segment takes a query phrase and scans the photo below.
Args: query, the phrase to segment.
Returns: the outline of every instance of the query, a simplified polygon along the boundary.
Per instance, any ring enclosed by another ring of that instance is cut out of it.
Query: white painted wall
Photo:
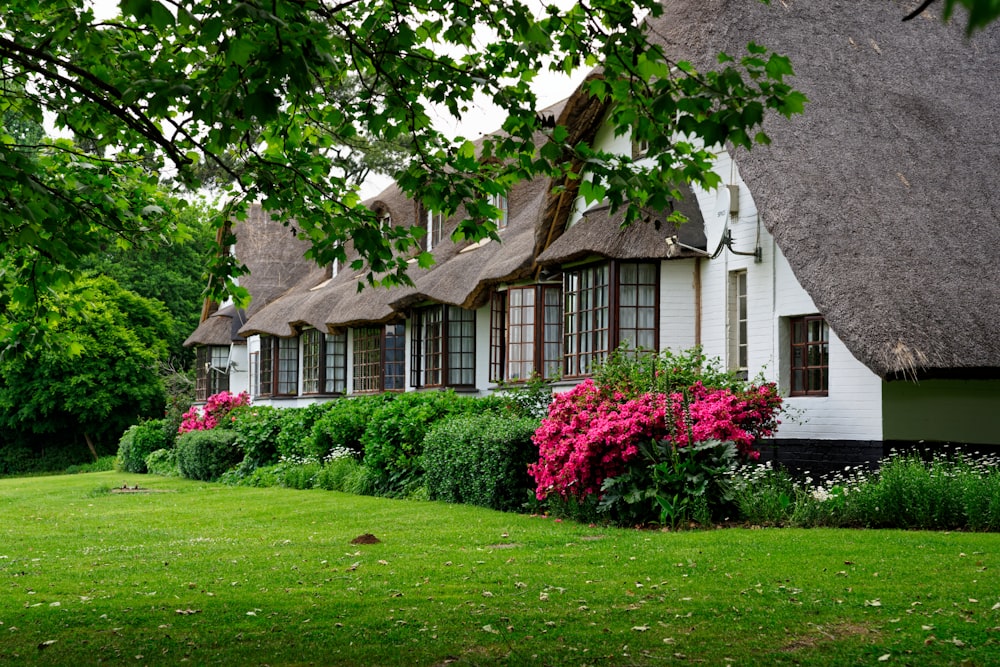
[[[695,277],[696,265],[695,260],[661,262],[660,286],[659,339],[660,349],[671,349],[680,350],[692,348],[696,343],[696,324]]]
[[[701,341],[706,355],[719,358],[730,367],[729,324],[728,310],[731,271],[747,270],[749,374],[751,378],[762,374],[765,379],[777,382],[785,398],[787,413],[777,434],[779,438],[882,440],[882,383],[878,377],[854,358],[831,329],[830,336],[830,363],[829,396],[788,398],[788,335],[786,318],[819,312],[812,300],[798,282],[786,260],[770,235],[759,222],[752,196],[729,155],[721,152],[715,168],[725,183],[739,185],[740,212],[734,220],[728,214],[728,190],[711,192],[695,189],[705,221],[709,252],[715,252],[727,221],[733,237],[733,249],[751,253],[757,243],[761,246],[763,262],[757,264],[752,256],[736,255],[724,249],[716,259],[701,261],[702,289],[702,320]]]

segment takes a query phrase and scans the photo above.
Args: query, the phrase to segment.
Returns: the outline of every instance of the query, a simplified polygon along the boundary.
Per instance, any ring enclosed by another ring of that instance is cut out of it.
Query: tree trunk
[[[99,459],[97,451],[88,433],[83,433],[88,447],[93,457],[95,462]]]

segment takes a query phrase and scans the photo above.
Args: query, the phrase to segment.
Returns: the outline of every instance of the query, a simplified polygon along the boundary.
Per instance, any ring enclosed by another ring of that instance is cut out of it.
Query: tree
[[[145,298],[159,302],[171,315],[173,326],[166,341],[171,365],[176,368],[190,368],[194,360],[193,350],[183,347],[184,340],[198,326],[206,282],[205,267],[215,253],[215,232],[209,222],[212,210],[203,201],[168,213],[174,217],[173,223],[178,233],[168,241],[148,244],[137,249],[125,248],[112,244],[81,259],[80,267],[86,275],[106,276],[115,280],[120,286]]]
[[[404,190],[432,210],[450,214],[464,204],[468,216],[455,234],[473,240],[496,235],[489,195],[505,192],[518,180],[538,175],[576,179],[585,167],[597,180],[584,194],[627,210],[626,222],[636,221],[643,206],[664,207],[679,182],[715,183],[707,147],[722,141],[745,147],[768,140],[758,129],[766,111],[795,114],[806,101],[784,81],[793,71],[787,59],[752,44],[747,54],[723,57],[717,72],[697,72],[687,63],[671,62],[643,31],[643,17],[663,11],[657,0],[584,0],[566,10],[551,6],[535,16],[523,0],[243,0],[120,0],[121,18],[99,21],[84,0],[10,0],[0,15],[0,69],[39,121],[43,109],[80,140],[24,145],[6,136],[0,142],[0,250],[19,259],[4,277],[12,302],[37,302],[38,291],[69,281],[80,257],[118,237],[134,244],[147,237],[173,234],[156,180],[169,171],[190,189],[199,186],[197,166],[211,163],[231,177],[228,205],[215,223],[243,214],[249,202],[260,201],[267,211],[290,221],[312,242],[311,258],[322,264],[345,258],[345,242],[351,241],[361,256],[354,268],[367,268],[369,283],[407,283],[405,251],[417,245],[413,233],[359,206],[356,178],[337,161],[343,146],[404,145],[410,159],[392,175]],[[571,130],[541,116],[530,82],[539,70],[569,71],[599,66],[604,74],[587,83],[591,94],[609,106],[616,133],[634,132],[657,158],[639,166],[627,157],[597,153],[571,139]],[[503,132],[476,145],[466,138],[450,140],[432,126],[432,107],[460,119],[478,92],[506,113]],[[237,268],[222,254],[213,268],[216,292]],[[544,131],[548,141],[538,150],[533,136]],[[356,85],[355,95],[329,95]]]
[[[111,451],[124,430],[141,419],[163,416],[164,392],[158,373],[158,363],[166,358],[166,340],[172,327],[171,317],[159,303],[125,290],[108,277],[83,279],[44,299],[59,301],[57,309],[74,315],[49,325],[64,336],[65,346],[32,345],[23,355],[11,355],[0,362],[0,445],[39,453],[43,448],[81,452]]]

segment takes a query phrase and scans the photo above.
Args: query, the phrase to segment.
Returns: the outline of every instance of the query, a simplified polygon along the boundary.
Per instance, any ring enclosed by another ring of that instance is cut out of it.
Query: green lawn
[[[725,530],[670,533],[593,527],[459,506],[357,497],[328,492],[237,488],[121,473],[0,480],[0,664],[262,664],[372,665],[513,664],[562,665],[762,664],[815,665],[1000,665],[1000,535],[987,534],[829,530]],[[124,483],[164,491],[147,494],[108,493]],[[373,533],[378,544],[353,545],[353,537]]]

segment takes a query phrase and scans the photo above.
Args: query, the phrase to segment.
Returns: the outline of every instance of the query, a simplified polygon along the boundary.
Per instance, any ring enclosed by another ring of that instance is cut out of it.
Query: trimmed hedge
[[[177,451],[174,449],[159,449],[152,452],[147,456],[146,461],[147,473],[167,477],[175,477],[180,476],[180,471],[177,462]]]
[[[422,458],[424,437],[433,425],[448,416],[467,415],[502,409],[502,404],[497,399],[459,396],[453,390],[429,392],[415,392],[402,394],[375,410],[361,439],[364,449],[363,463],[376,481],[374,488],[376,496],[405,497],[421,486],[423,474]]]
[[[178,466],[183,476],[192,479],[206,481],[215,481],[227,470],[242,460],[243,453],[236,443],[237,434],[231,430],[217,428],[205,431],[191,431],[178,436],[176,445]]]
[[[130,427],[126,430],[120,439],[116,462],[116,467],[122,471],[134,473],[147,473],[146,459],[149,454],[158,449],[168,449],[173,446],[174,434],[168,430],[171,426],[165,419],[147,421]]]
[[[430,499],[469,504],[505,511],[519,510],[531,495],[535,483],[527,471],[527,466],[538,459],[538,451],[531,438],[540,423],[535,418],[515,418],[488,413],[475,416],[456,417],[444,420],[430,429],[424,441],[423,464],[426,472],[425,479]]]

